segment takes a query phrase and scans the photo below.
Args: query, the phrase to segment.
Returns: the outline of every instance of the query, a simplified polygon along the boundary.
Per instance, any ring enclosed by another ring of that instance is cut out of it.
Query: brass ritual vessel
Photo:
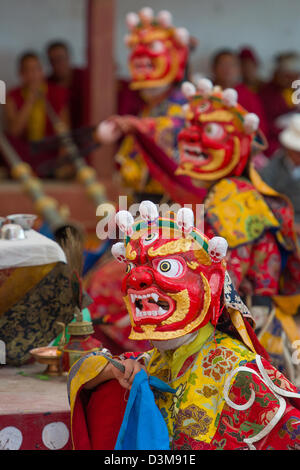
[[[58,376],[62,375],[62,371],[60,365],[60,361],[61,351],[57,347],[53,346],[49,346],[47,347],[43,347],[37,348],[30,350],[30,354],[34,357],[36,361],[42,364],[47,364],[47,367],[44,373],[50,376]]]

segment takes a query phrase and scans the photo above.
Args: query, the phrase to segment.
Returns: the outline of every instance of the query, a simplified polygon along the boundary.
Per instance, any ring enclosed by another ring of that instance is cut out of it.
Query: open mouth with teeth
[[[137,57],[132,60],[132,64],[134,71],[134,73],[140,75],[144,75],[152,73],[154,69],[154,66],[152,61],[151,58],[145,55],[146,56],[141,56]]]
[[[206,164],[210,161],[211,157],[207,153],[203,152],[201,146],[197,144],[181,144],[181,155],[182,161],[192,161],[196,163],[198,165],[202,165]]]
[[[164,317],[168,317],[174,310],[174,301],[170,298],[162,294],[156,289],[152,288],[153,289],[147,289],[140,291],[135,291],[131,289],[128,290],[128,294],[130,301],[131,308],[133,315],[135,321],[139,321],[145,319],[150,320],[151,318],[155,322],[159,319],[164,319]]]

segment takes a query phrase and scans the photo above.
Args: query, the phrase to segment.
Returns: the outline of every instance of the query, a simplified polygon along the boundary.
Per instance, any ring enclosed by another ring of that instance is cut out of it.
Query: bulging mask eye
[[[156,40],[149,45],[151,51],[155,53],[159,53],[163,52],[164,48],[164,45],[162,41]]]
[[[143,241],[143,245],[146,246],[144,245],[149,245],[153,243],[154,241],[158,239],[159,234],[157,232],[155,233],[151,233],[144,238]]]
[[[215,139],[219,140],[223,138],[225,133],[224,129],[223,128],[220,124],[214,123],[209,123],[211,124],[207,124],[204,129],[204,133],[207,134],[205,135],[211,139]]]
[[[183,268],[184,269],[182,264],[179,260],[170,258],[172,259],[164,259],[159,262],[157,266],[157,271],[164,276],[168,277],[173,278],[179,277],[183,272]]]
[[[135,266],[133,263],[129,262],[126,267],[126,274],[128,274]]]
[[[210,104],[205,102],[203,103],[201,103],[197,108],[198,112],[202,113],[206,111],[210,108]]]

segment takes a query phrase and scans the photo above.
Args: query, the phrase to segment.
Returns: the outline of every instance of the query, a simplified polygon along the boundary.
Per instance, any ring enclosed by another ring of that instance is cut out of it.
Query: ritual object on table
[[[37,215],[31,214],[12,214],[5,217],[0,217],[0,238],[6,240],[24,240],[26,237],[25,231],[28,231],[32,229],[34,222],[37,218]]]
[[[75,305],[73,301],[73,293],[69,282],[70,274],[70,269],[66,262],[66,256],[61,247],[55,242],[33,230],[25,230],[17,224],[4,224],[0,230],[5,230],[4,238],[0,237],[0,340],[4,342],[6,347],[6,364],[13,366],[20,366],[26,364],[32,358],[30,351],[34,348],[46,347],[57,335],[59,331],[57,321],[68,323],[73,319]],[[10,238],[13,230],[21,230],[25,235],[24,239]]]
[[[32,228],[35,221],[37,219],[37,215],[33,214],[11,214],[6,217],[7,220],[11,223],[20,225],[23,229],[24,230],[29,230]]]
[[[4,240],[24,240],[25,238],[25,232],[23,228],[20,225],[16,224],[6,224],[1,228],[0,233],[0,238]]]
[[[62,374],[61,366],[60,362],[61,352],[57,347],[50,346],[48,347],[35,348],[30,351],[30,353],[36,360],[38,362],[42,364],[47,364],[47,369],[42,373],[51,376],[57,376]]]
[[[82,254],[83,253],[81,241],[74,236],[70,230],[67,230],[65,239],[63,246],[69,265],[72,271],[70,280],[73,296],[73,300],[75,304],[75,312],[74,314],[75,320],[68,324],[68,334],[71,336],[67,342],[66,337],[65,324],[59,321],[58,324],[63,327],[63,333],[58,348],[62,353],[62,369],[67,372],[73,364],[84,355],[94,351],[98,351],[102,347],[100,341],[93,337],[94,329],[91,321],[84,321],[82,312],[83,308],[83,296],[82,281],[79,274],[82,270],[83,259]]]

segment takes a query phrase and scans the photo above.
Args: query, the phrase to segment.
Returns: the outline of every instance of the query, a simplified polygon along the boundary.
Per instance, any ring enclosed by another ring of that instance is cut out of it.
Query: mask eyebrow
[[[134,251],[132,246],[129,242],[126,247],[126,253],[125,251],[126,259],[131,260],[135,260],[137,256],[137,255],[136,251]]]
[[[217,110],[209,113],[204,113],[199,116],[199,121],[202,122],[211,122],[209,121],[216,122],[223,122],[225,123],[232,122],[234,118],[233,114],[231,112],[224,110]]]
[[[186,239],[181,238],[181,239],[174,240],[166,243],[167,244],[162,245],[155,249],[154,247],[150,247],[148,251],[148,257],[164,256],[172,254],[181,253],[185,252],[190,251],[193,241],[190,239]]]

